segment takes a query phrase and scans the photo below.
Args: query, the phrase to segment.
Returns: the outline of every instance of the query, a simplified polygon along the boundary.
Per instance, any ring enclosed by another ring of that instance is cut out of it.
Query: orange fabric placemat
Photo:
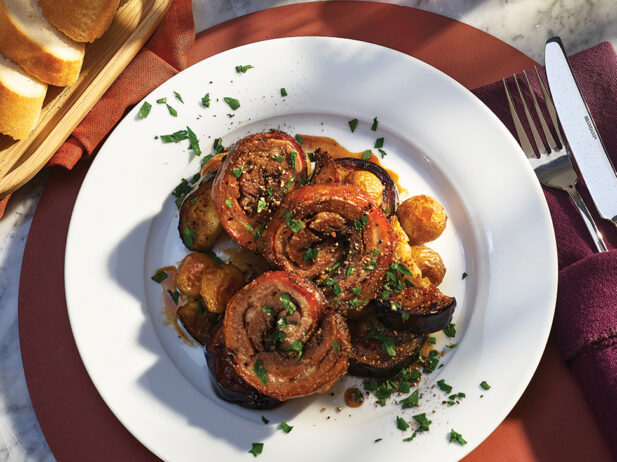
[[[64,295],[63,265],[67,231],[73,205],[90,162],[79,163],[73,172],[55,171],[42,197],[32,224],[23,260],[19,298],[19,324],[23,363],[32,402],[47,442],[59,462],[126,460],[135,461],[158,460],[122,426],[107,407],[90,381],[76,349],[70,328]],[[337,36],[373,42],[413,55],[450,75],[469,88],[480,86],[532,65],[533,61],[506,44],[478,30],[447,18],[415,9],[386,4],[355,2],[315,2],[276,8],[235,19],[200,33],[192,49],[188,63],[193,63],[217,53],[240,45],[270,38],[306,35]],[[550,341],[540,366],[523,398],[497,430],[464,460],[468,462],[492,460],[507,461],[610,460],[609,454],[577,385],[563,363],[554,345]],[[413,457],[413,448],[407,448],[406,453]]]

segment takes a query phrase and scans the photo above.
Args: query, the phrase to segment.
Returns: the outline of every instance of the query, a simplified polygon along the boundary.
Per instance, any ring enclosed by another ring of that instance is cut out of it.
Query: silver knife
[[[560,38],[554,37],[546,41],[545,54],[545,67],[550,89],[559,118],[573,155],[596,207],[602,217],[612,221],[617,227],[617,173],[609,157],[573,74],[571,66]]]

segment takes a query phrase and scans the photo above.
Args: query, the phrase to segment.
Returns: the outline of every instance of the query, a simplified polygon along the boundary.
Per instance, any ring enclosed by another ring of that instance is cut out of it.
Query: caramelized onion
[[[345,312],[356,313],[381,289],[383,277],[392,260],[392,241],[390,225],[384,214],[365,193],[352,186],[320,184],[301,187],[286,196],[277,212],[267,226],[263,243],[263,255],[275,266],[311,280],[322,287],[329,300]]]
[[[372,377],[388,377],[392,376],[416,360],[425,336],[407,332],[390,329],[382,324],[376,315],[372,313],[362,318],[350,320],[348,324],[351,338],[352,348],[349,370],[349,374]]]
[[[222,326],[221,323],[212,330],[208,336],[204,351],[212,382],[215,393],[222,399],[250,409],[270,409],[279,405],[280,401],[274,398],[264,395],[246,383],[236,372],[225,344]]]
[[[212,190],[212,197],[217,209],[223,228],[242,246],[252,250],[256,248],[255,244],[268,220],[277,209],[285,194],[296,188],[307,179],[308,165],[305,154],[295,139],[283,132],[274,130],[269,132],[250,135],[238,141],[231,147],[216,176]]]
[[[264,274],[246,286],[231,299],[225,312],[224,325],[225,342],[232,356],[235,368],[242,379],[262,393],[280,400],[284,400],[327,390],[348,370],[349,336],[345,322],[339,314],[327,309],[326,301],[321,291],[308,281],[286,272],[278,271]]]
[[[316,160],[315,171],[311,179],[311,184],[355,184],[354,178],[354,174],[361,172],[367,172],[375,176],[381,183],[383,191],[380,200],[376,201],[384,213],[388,216],[392,215],[395,211],[398,204],[398,191],[394,182],[386,170],[376,163],[364,159],[350,158],[339,158],[333,159],[326,153],[317,150],[316,155]],[[361,186],[360,189],[366,189]]]

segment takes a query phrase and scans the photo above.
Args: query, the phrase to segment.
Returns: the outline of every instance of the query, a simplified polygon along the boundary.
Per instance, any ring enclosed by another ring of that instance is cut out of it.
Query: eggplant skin
[[[426,334],[435,332],[445,329],[451,321],[456,307],[456,299],[443,294],[434,286],[427,287],[408,288],[394,295],[391,300],[400,304],[400,308],[393,308],[392,304],[373,299],[370,304],[377,314],[381,322],[386,326],[392,329],[411,332],[418,334]],[[405,312],[408,316],[403,316]]]
[[[419,351],[424,343],[426,336],[407,332],[402,332],[390,329],[382,324],[376,315],[373,313],[359,319],[348,320],[348,326],[351,337],[352,351],[348,373],[356,376],[385,378],[393,376],[403,368],[408,366],[417,360]],[[382,340],[374,337],[393,339],[396,356],[390,356],[383,347]]]
[[[205,345],[204,352],[210,375],[212,385],[217,396],[223,400],[250,409],[272,409],[280,405],[281,401],[263,394],[258,391],[249,385],[239,376],[235,370],[227,349],[224,343],[224,338],[222,334],[222,323],[213,329],[209,334]]]

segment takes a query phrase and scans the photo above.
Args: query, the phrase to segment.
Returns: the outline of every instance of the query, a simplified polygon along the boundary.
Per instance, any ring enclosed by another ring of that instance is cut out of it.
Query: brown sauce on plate
[[[195,347],[195,343],[181,326],[178,321],[177,314],[178,307],[183,303],[182,295],[179,295],[178,304],[173,299],[169,292],[175,293],[176,289],[175,284],[175,278],[177,270],[176,266],[169,266],[158,269],[155,273],[164,272],[167,274],[167,278],[160,282],[163,289],[162,300],[162,312],[165,319],[165,323],[172,326],[179,338],[185,343]]]
[[[354,408],[360,407],[364,401],[364,397],[362,393],[357,387],[352,387],[345,390],[344,395],[344,400],[347,406]]]

